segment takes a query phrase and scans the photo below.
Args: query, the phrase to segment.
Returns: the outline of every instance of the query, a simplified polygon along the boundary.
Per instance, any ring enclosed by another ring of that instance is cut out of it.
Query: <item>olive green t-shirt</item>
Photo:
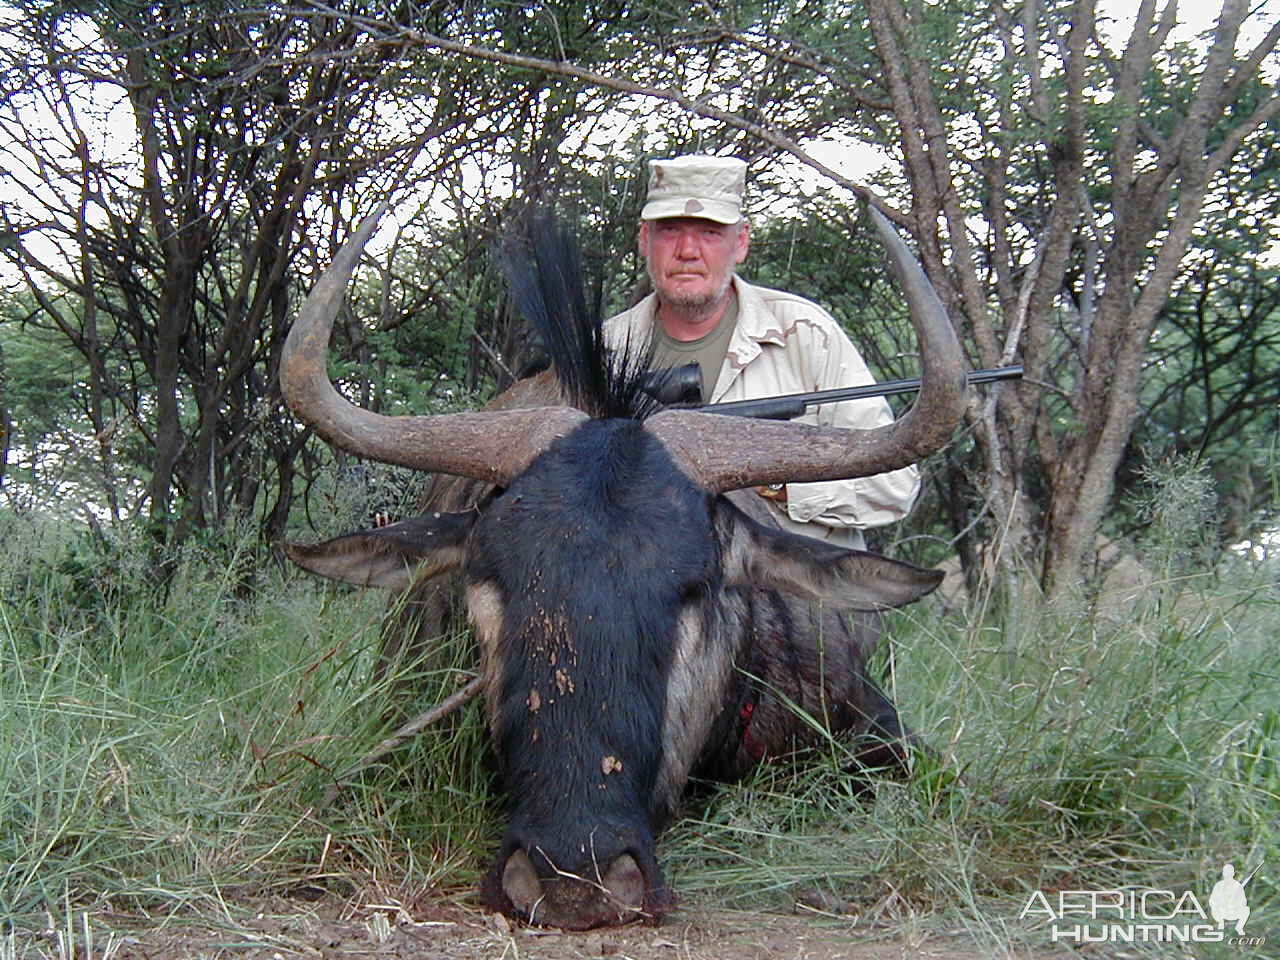
[[[725,312],[715,328],[697,340],[689,341],[674,340],[659,324],[655,324],[655,339],[652,369],[657,370],[671,369],[693,363],[699,364],[702,383],[702,403],[709,403],[719,375],[738,316],[737,296],[732,295]]]

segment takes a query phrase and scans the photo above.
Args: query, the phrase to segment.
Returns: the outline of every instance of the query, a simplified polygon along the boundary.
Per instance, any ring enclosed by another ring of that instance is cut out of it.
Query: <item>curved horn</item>
[[[647,424],[692,478],[711,493],[771,483],[825,481],[877,474],[904,467],[941,448],[949,440],[964,411],[966,385],[964,355],[938,296],[898,233],[874,207],[868,207],[907,300],[921,348],[923,385],[911,410],[896,422],[872,430],[853,430],[676,410],[663,411],[650,418]]]
[[[416,469],[453,474],[505,485],[555,440],[587,418],[583,412],[562,407],[426,416],[389,417],[369,412],[350,403],[337,392],[327,375],[326,356],[332,325],[363,248],[385,209],[385,205],[359,225],[314,286],[303,305],[285,343],[280,370],[281,391],[291,410],[328,442],[359,456]]]

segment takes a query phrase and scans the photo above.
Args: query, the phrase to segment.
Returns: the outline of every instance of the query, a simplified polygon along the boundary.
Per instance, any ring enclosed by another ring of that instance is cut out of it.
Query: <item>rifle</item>
[[[744,416],[765,419],[789,420],[802,415],[808,407],[824,404],[871,397],[894,395],[917,391],[921,385],[921,378],[909,378],[853,387],[715,404],[698,404],[694,398],[700,399],[701,377],[696,363],[648,374],[644,389],[666,404],[695,402],[687,408],[707,413]],[[1024,372],[1021,364],[968,372],[967,379],[968,384],[981,384],[1020,378]]]

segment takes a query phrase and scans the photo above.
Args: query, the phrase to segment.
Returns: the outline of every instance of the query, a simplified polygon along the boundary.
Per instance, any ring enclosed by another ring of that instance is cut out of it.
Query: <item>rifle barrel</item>
[[[860,386],[717,404],[707,404],[694,408],[701,412],[769,419],[791,419],[802,414],[810,406],[878,396],[894,395],[918,391],[921,385],[921,378],[910,378]],[[966,375],[968,384],[981,384],[1022,377],[1023,365],[1011,365],[998,368],[972,371]]]

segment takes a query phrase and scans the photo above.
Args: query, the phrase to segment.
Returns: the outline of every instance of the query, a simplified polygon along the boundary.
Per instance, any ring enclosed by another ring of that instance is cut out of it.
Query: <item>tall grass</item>
[[[119,567],[86,562],[94,550],[28,529],[10,531],[10,563],[0,578],[0,912],[27,926],[71,903],[162,912],[201,903],[218,910],[228,897],[294,887],[337,889],[376,886],[416,891],[470,870],[491,818],[475,720],[465,719],[445,733],[426,734],[368,773],[327,809],[319,804],[336,773],[377,742],[396,718],[368,677],[385,601],[380,595],[340,591],[269,566],[247,596],[241,578],[244,544],[189,550],[179,557],[167,591],[149,590],[130,559],[146,552],[122,547]],[[461,675],[446,662],[416,681],[424,701],[455,689]]]
[[[1027,616],[1013,659],[999,626],[979,628],[922,615],[900,618],[894,642],[892,698],[931,749],[918,754],[910,781],[877,783],[870,797],[850,773],[850,748],[836,741],[790,765],[763,767],[748,784],[721,790],[706,810],[682,822],[667,843],[678,886],[746,907],[804,905],[899,930],[916,925],[963,929],[1003,942],[1045,942],[1044,925],[1017,918],[1033,890],[1191,889],[1205,902],[1226,861],[1244,873],[1261,863],[1280,864],[1280,650],[1274,640],[1280,615],[1273,592],[1243,586],[1219,589],[1204,605],[1175,616],[1163,608],[1167,598],[1146,597],[1130,621]],[[1271,866],[1249,890],[1251,935],[1275,925],[1278,904]],[[1149,955],[1169,956],[1167,944]]]
[[[1018,916],[1034,891],[1144,889],[1191,890],[1204,906],[1225,862],[1233,862],[1240,876],[1265,863],[1249,890],[1249,936],[1268,936],[1271,949],[1280,943],[1280,810],[1280,602],[1275,571],[1230,557],[1205,574],[1206,488],[1181,464],[1154,488],[1151,529],[1142,546],[1147,582],[1086,606],[1027,603],[1013,617],[978,619],[941,615],[924,604],[896,615],[886,670],[891,696],[930,749],[918,752],[913,776],[905,782],[880,782],[870,797],[849,773],[850,746],[834,741],[793,764],[767,767],[741,787],[723,789],[701,815],[685,820],[667,843],[679,886],[747,907],[790,905],[857,920],[861,931],[962,930],[994,944],[1045,944],[1049,936],[1043,919]],[[1126,944],[1124,955],[1181,956],[1174,944]],[[1197,944],[1185,956],[1239,956],[1242,947]]]
[[[385,756],[328,806],[321,803],[336,774],[386,736],[393,723],[456,690],[470,665],[462,637],[417,678],[418,700],[389,711],[388,694],[400,677],[375,688],[369,681],[384,597],[319,583],[251,556],[247,540],[233,536],[177,555],[168,591],[145,589],[144,551],[134,544],[90,545],[12,521],[0,581],[0,915],[28,931],[75,910],[218,914],[264,892],[353,894],[381,902],[468,894],[501,827],[491,794],[477,706]],[[921,604],[896,616],[884,684],[924,743],[910,780],[867,783],[848,774],[848,745],[835,741],[797,760],[766,765],[746,784],[712,789],[693,802],[661,844],[669,878],[689,902],[729,908],[803,909],[851,934],[873,936],[960,930],[991,944],[1045,943],[1044,923],[1018,917],[1031,891],[1160,887],[1206,895],[1228,860],[1243,872],[1267,863],[1249,890],[1251,935],[1275,931],[1280,843],[1280,619],[1273,574],[1240,564],[1223,576],[1195,578],[1165,536],[1146,551],[1155,579],[1134,601],[1082,610],[1019,610],[1016,635],[997,619],[971,620]],[[258,575],[248,590],[242,574],[251,560]]]

